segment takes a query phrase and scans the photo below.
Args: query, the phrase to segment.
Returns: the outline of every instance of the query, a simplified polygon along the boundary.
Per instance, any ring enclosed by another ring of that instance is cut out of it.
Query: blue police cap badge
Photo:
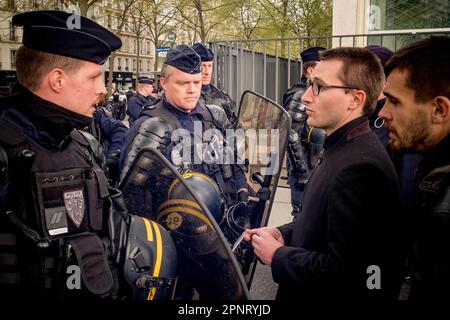
[[[141,84],[154,84],[154,80],[151,78],[147,76],[141,76],[138,78],[138,82]]]
[[[191,74],[197,74],[201,72],[201,59],[199,55],[190,47],[186,45],[178,45],[177,47],[170,49],[167,55],[164,63],[172,66],[184,72]]]
[[[197,43],[192,46],[192,47],[197,54],[199,54],[200,57],[202,62],[205,61],[213,61],[214,59],[214,55],[212,51],[202,43]]]
[[[320,57],[319,52],[327,49],[323,47],[311,47],[301,52],[301,56],[303,63],[313,61],[320,61]]]
[[[85,17],[74,14],[61,11],[36,11],[20,13],[13,16],[12,21],[14,25],[24,27],[23,34],[23,45],[28,48],[54,54],[92,62],[98,64],[103,64],[111,53],[121,47],[122,43],[118,37],[106,29],[95,22]]]

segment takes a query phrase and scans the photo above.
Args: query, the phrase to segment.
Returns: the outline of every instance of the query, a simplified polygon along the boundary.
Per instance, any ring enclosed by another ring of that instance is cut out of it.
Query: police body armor
[[[237,118],[235,110],[236,108],[235,104],[232,100],[231,97],[216,87],[212,84],[210,84],[211,88],[211,93],[206,93],[202,92],[200,97],[204,99],[205,105],[215,105],[221,108],[225,111],[227,117],[233,128],[237,122]]]
[[[69,290],[66,279],[71,266],[78,266],[83,280],[83,291],[86,295],[86,290],[97,296],[114,296],[117,292],[117,278],[112,262],[108,235],[105,231],[110,208],[107,199],[109,195],[107,180],[95,159],[85,136],[75,129],[64,143],[66,147],[59,152],[50,152],[29,141],[12,127],[3,123],[0,138],[8,156],[10,167],[8,191],[1,223],[0,247],[3,252],[0,264],[0,284],[2,293],[9,292],[19,293],[30,292],[53,295],[60,297],[70,296],[78,290]]]
[[[122,178],[129,169],[130,165],[133,162],[136,152],[132,150],[138,150],[147,143],[160,151],[164,155],[169,156],[167,152],[173,147],[171,152],[172,162],[182,170],[197,171],[202,171],[215,180],[219,187],[225,205],[231,205],[236,202],[236,193],[231,182],[233,175],[232,167],[228,164],[219,164],[214,162],[214,156],[220,153],[224,139],[216,137],[222,135],[226,128],[229,128],[229,123],[223,113],[215,106],[210,106],[201,109],[203,132],[207,130],[212,130],[218,135],[213,135],[204,149],[205,155],[209,161],[205,161],[201,164],[195,165],[182,160],[176,161],[183,158],[182,154],[175,155],[177,150],[182,151],[181,145],[183,138],[182,136],[178,137],[172,136],[172,141],[168,140],[173,132],[178,129],[183,129],[181,124],[177,118],[168,110],[163,105],[163,101],[161,100],[151,106],[146,106],[142,114],[158,120],[147,120],[142,123],[136,136],[132,142],[129,148],[122,172]],[[156,121],[163,122],[164,129],[154,125]],[[148,209],[141,208],[133,212],[149,212]],[[197,151],[197,146],[192,145],[190,149],[192,153]],[[195,155],[191,154],[191,159],[195,159]],[[162,131],[165,137],[162,141]],[[192,137],[191,141],[195,141]]]

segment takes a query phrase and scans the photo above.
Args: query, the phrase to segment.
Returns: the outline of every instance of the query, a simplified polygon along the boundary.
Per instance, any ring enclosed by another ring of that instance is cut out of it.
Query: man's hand
[[[280,247],[284,245],[284,241],[282,237],[281,233],[277,228],[273,228],[263,227],[265,228],[251,229],[246,229],[244,239],[246,241],[252,241],[252,245],[255,253],[260,259],[264,264],[271,265],[273,256],[276,250]]]

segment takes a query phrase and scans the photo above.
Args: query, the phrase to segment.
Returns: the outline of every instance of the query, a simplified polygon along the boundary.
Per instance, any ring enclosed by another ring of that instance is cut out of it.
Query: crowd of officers
[[[382,47],[324,49],[318,46],[302,51],[303,78],[284,95],[283,106],[294,119],[288,145],[288,171],[294,221],[281,227],[248,229],[244,240],[250,241],[260,261],[271,266],[273,278],[280,285],[277,298],[281,300],[355,298],[397,299],[404,279],[410,279],[410,299],[450,299],[449,211],[450,117],[450,40],[445,37],[433,37],[412,44],[394,53]],[[117,297],[120,290],[108,249],[107,210],[110,187],[117,187],[125,169],[132,167],[135,149],[149,136],[157,118],[164,133],[183,128],[193,137],[196,122],[202,122],[203,130],[216,129],[223,133],[238,124],[236,105],[228,95],[211,83],[214,53],[203,44],[179,45],[169,51],[161,72],[160,84],[163,91],[156,94],[153,79],[140,76],[137,92],[129,91],[126,97],[116,90],[106,102],[101,66],[111,53],[121,47],[120,39],[91,20],[81,17],[82,34],[67,27],[68,14],[56,11],[37,11],[15,15],[13,24],[24,27],[23,45],[17,53],[17,71],[19,82],[11,96],[0,99],[0,160],[3,165],[0,177],[0,295],[21,295],[25,292],[51,292],[64,298],[64,284],[59,282],[62,259],[67,264],[76,260],[81,265],[85,290],[89,295]],[[243,166],[187,163],[179,148],[162,140],[157,148],[175,165],[186,171],[203,173],[214,180],[227,207],[248,201],[249,191]],[[200,271],[203,283],[193,283],[202,298],[230,299],[236,296],[225,294],[214,296],[214,288],[225,284],[215,280],[214,270]],[[142,216],[148,215],[143,190],[127,203],[128,209]],[[71,206],[86,211],[87,219],[75,208],[69,215],[69,228],[58,226],[57,211]],[[56,241],[42,235],[44,229],[49,235],[68,234]],[[183,299],[192,297],[184,292],[179,295]],[[90,191],[85,196],[79,189]]]

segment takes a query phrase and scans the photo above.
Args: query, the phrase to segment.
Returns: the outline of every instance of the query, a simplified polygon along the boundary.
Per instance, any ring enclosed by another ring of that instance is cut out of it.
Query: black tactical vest
[[[207,164],[205,163],[202,165],[204,173],[211,177],[216,181],[227,204],[228,205],[233,205],[236,201],[236,195],[237,193],[235,184],[233,180],[233,174],[231,165],[227,164],[223,164],[219,165],[215,164]],[[145,107],[141,115],[145,115],[151,117],[158,117],[168,122],[174,129],[174,130],[182,128],[180,121],[163,105],[163,100],[160,101],[150,106]],[[211,129],[219,129],[223,133],[226,128],[226,124],[218,124],[219,119],[215,118],[212,111],[208,107],[202,106],[200,110],[203,126],[203,131]]]
[[[36,144],[14,128],[1,121],[0,126],[0,144],[7,153],[10,166],[5,211],[0,217],[0,296],[5,294],[24,297],[32,293],[44,297],[89,297],[114,295],[117,288],[116,274],[111,262],[110,243],[107,225],[110,209],[110,203],[107,179],[96,161],[85,133],[74,130],[64,142],[60,151],[49,151]],[[81,281],[77,281],[76,275],[81,275]]]

